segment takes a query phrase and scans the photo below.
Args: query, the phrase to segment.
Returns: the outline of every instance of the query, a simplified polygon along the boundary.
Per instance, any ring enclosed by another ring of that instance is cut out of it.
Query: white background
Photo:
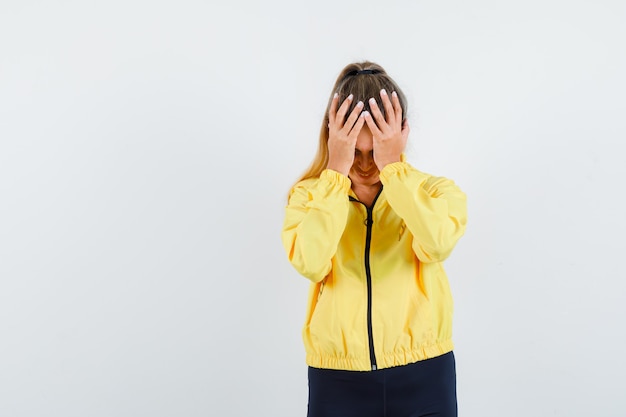
[[[199,1],[0,1],[0,415],[9,417],[244,416],[305,416],[307,396],[306,368],[300,333],[308,284],[288,263],[279,238],[287,190],[313,158],[321,119],[336,76],[346,63],[368,59],[383,65],[409,98],[409,161],[421,170],[454,179],[468,195],[469,228],[446,264],[456,304],[455,333],[460,415],[465,417],[568,416],[623,416],[626,405],[624,242],[625,218],[626,7],[623,1],[596,0],[315,2],[246,1],[220,5]]]

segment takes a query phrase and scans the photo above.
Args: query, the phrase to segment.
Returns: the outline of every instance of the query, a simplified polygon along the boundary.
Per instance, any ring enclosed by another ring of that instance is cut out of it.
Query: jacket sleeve
[[[445,178],[431,176],[421,172],[405,162],[397,162],[388,165],[381,171],[380,176],[388,202],[392,208],[404,221],[413,238],[413,250],[420,261],[425,263],[442,261],[449,256],[460,237],[464,234],[467,221],[466,196],[453,181]]]
[[[327,169],[323,171],[318,179],[307,180],[299,183],[291,191],[287,207],[281,236],[284,247],[290,262],[299,273],[314,282],[320,282],[331,270],[331,261],[336,252],[341,237],[346,226],[349,206],[348,194],[351,183],[349,178],[335,171]]]

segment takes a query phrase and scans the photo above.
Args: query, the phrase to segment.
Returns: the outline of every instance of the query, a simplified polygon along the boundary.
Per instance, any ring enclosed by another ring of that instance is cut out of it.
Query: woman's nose
[[[373,156],[371,155],[363,155],[359,160],[359,164],[361,169],[365,171],[369,169],[372,165],[374,163]]]

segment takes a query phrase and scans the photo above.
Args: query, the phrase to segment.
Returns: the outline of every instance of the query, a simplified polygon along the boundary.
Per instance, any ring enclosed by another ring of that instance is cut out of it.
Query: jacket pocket
[[[322,295],[327,278],[324,278],[320,283],[317,298],[317,303],[319,303]]]
[[[317,301],[309,323],[309,328],[312,334],[322,335],[326,334],[330,331],[329,324],[332,313],[332,289],[327,284],[327,279],[324,279],[320,284],[317,297]]]

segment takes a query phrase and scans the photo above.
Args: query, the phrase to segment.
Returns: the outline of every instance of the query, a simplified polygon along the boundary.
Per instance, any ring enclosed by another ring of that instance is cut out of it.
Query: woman
[[[400,89],[381,66],[369,61],[347,65],[338,77],[321,128],[318,152],[311,166],[290,192],[282,234],[282,239],[288,258],[297,271],[311,281],[303,336],[309,373],[309,417],[380,417],[457,416],[455,364],[451,337],[453,304],[443,263],[466,229],[466,196],[452,181],[421,172],[406,162],[403,154],[409,133],[406,99]]]

